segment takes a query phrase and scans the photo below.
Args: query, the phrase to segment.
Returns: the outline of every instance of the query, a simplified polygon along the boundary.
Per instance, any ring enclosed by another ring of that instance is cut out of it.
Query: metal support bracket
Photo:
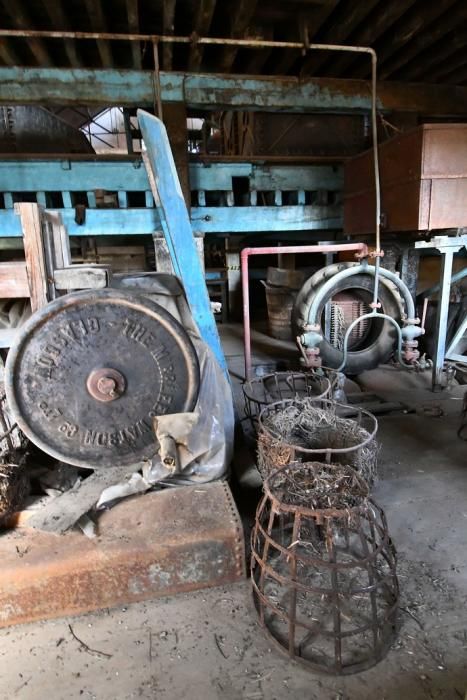
[[[419,241],[414,244],[416,249],[437,249],[442,255],[441,272],[441,278],[436,321],[437,334],[433,366],[432,387],[434,391],[442,388],[442,378],[444,363],[447,358],[446,346],[450,296],[452,280],[452,272],[454,255],[467,245],[467,235],[455,236],[457,237],[441,236],[434,237],[429,241]],[[453,352],[455,346],[451,344],[449,351]]]

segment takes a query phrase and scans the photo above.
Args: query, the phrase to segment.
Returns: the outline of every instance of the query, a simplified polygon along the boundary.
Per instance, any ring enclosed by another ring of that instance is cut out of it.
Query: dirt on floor
[[[311,700],[419,700],[430,698],[464,700],[467,696],[467,564],[466,554],[467,498],[467,445],[456,437],[462,391],[435,397],[425,388],[411,387],[404,400],[417,403],[420,410],[406,414],[401,411],[380,418],[379,438],[382,446],[374,498],[385,510],[399,557],[398,572],[402,596],[399,620],[399,635],[385,659],[368,671],[341,679],[308,671],[279,651],[260,626],[252,603],[250,581],[81,616],[26,625],[0,631],[0,698],[29,700],[91,698],[98,700],[124,700],[132,698],[153,698],[159,700],[288,700],[292,698]],[[403,401],[405,382],[397,382],[395,375],[383,375],[379,385],[371,375],[371,391],[376,386],[390,387],[393,398]],[[238,494],[246,526],[251,525],[251,508],[242,507],[255,501],[258,492],[253,488]],[[426,411],[419,407],[440,403],[443,411]]]

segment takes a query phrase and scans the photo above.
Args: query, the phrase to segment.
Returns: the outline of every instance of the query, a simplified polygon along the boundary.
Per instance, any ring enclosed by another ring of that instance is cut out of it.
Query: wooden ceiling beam
[[[107,28],[105,19],[102,7],[101,0],[85,0],[86,9],[93,32],[105,32]],[[101,39],[97,41],[97,46],[101,62],[104,68],[113,68],[113,62],[112,53],[109,41]]]
[[[216,6],[216,0],[198,0],[197,11],[194,21],[193,30],[194,34],[201,36],[208,36]],[[194,43],[190,49],[188,61],[188,71],[195,72],[200,69],[202,62],[204,47]]]
[[[52,26],[52,30],[59,30],[68,31],[72,29],[67,17],[64,12],[61,0],[54,0],[54,2],[50,2],[47,0],[42,0],[42,4],[48,15]],[[82,67],[83,64],[78,54],[76,42],[71,39],[65,39],[64,42],[65,51],[69,62],[72,67]]]
[[[21,0],[2,0],[4,8],[11,18],[17,28],[25,30],[30,29],[33,23]],[[52,66],[54,65],[49,52],[43,39],[35,37],[29,37],[27,41],[28,46],[38,65],[43,66]]]
[[[425,51],[418,59],[404,68],[404,79],[417,81],[424,80],[430,82],[436,79],[438,75],[457,69],[465,63],[465,51],[462,56],[454,57],[454,63],[448,59],[461,50],[465,50],[467,44],[467,32],[458,33],[454,32],[447,41],[442,42],[429,50]],[[444,68],[446,64],[448,67],[448,71]]]
[[[462,33],[450,42],[452,50],[448,54],[447,47],[443,53],[433,65],[433,69],[427,71],[426,78],[433,82],[444,81],[446,76],[466,66],[465,59],[466,33]]]
[[[21,62],[15,50],[12,46],[10,42],[5,38],[0,38],[0,58],[3,64],[9,66],[20,65]]]
[[[258,0],[237,0],[231,21],[230,38],[245,38],[245,33],[248,28],[255,13]],[[225,46],[222,50],[218,66],[218,71],[227,73],[231,70],[238,52],[238,47],[232,46]]]
[[[442,39],[461,24],[467,21],[467,5],[464,0],[458,0],[458,2],[444,13],[438,20],[430,23],[426,30],[416,34],[396,55],[390,55],[388,59],[384,61],[380,61],[380,67],[378,73],[379,78],[383,80],[394,76],[410,62],[413,60],[417,61],[419,56],[424,50],[428,49]]]
[[[443,80],[448,80],[450,84],[461,86],[467,82],[467,64],[449,73],[444,76]]]
[[[131,33],[138,34],[140,30],[139,17],[138,0],[126,0],[126,9],[129,29]],[[139,42],[131,42],[132,62],[132,68],[141,69],[142,65],[141,52],[141,47]]]
[[[298,34],[301,40],[305,39],[302,35],[306,28],[308,32],[308,40],[313,41],[320,29],[337,5],[338,0],[327,0],[315,6],[308,16],[299,16],[299,27]],[[300,57],[300,52],[292,49],[281,50],[280,58],[275,65],[274,73],[278,75],[286,75]]]
[[[381,65],[400,50],[410,45],[414,38],[426,29],[430,23],[438,19],[443,13],[451,8],[457,0],[419,0],[414,6],[387,31],[383,34],[382,41],[376,45],[378,60],[378,64]],[[365,62],[361,62],[350,71],[349,77],[358,78],[368,78],[372,72],[370,68]]]
[[[374,46],[377,39],[395,23],[410,7],[414,5],[415,0],[399,0],[396,2],[390,2],[381,7],[379,4],[367,18],[366,22],[349,37],[348,43],[361,46]],[[346,72],[349,66],[357,62],[364,61],[361,56],[355,56],[355,54],[347,54],[344,53],[332,56],[329,60],[329,67],[326,71],[326,74],[334,77],[347,77]],[[366,66],[370,67],[370,60],[366,56]]]
[[[336,8],[336,12],[331,14],[326,24],[326,27],[314,40],[321,43],[344,44],[351,33],[369,14],[373,8],[377,5],[378,0],[366,0],[359,2],[348,0],[340,0]],[[303,77],[316,75],[328,58],[327,53],[322,51],[314,50],[308,54],[303,63],[300,74]]]
[[[163,9],[162,13],[163,17],[163,33],[166,35],[174,34],[175,13],[176,7],[176,0],[163,0]],[[170,71],[173,67],[173,44],[169,43],[164,43],[162,49],[162,66],[165,71]]]

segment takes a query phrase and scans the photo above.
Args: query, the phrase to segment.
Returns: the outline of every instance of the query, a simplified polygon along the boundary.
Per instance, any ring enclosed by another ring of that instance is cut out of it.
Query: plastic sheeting
[[[200,390],[194,411],[189,413],[171,414],[154,418],[154,431],[160,447],[151,460],[135,465],[134,471],[125,481],[105,489],[97,504],[98,508],[106,507],[118,499],[148,490],[158,484],[173,485],[208,482],[226,477],[232,457],[234,433],[234,414],[231,387],[210,349],[202,340],[190,312],[180,281],[175,276],[161,273],[143,273],[115,277],[112,286],[125,289],[147,296],[170,312],[184,327],[194,344],[200,362]]]

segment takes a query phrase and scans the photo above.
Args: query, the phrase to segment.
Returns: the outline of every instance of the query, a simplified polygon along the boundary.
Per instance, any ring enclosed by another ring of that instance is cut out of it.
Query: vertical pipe
[[[442,387],[441,380],[445,356],[450,294],[453,259],[454,254],[452,250],[447,250],[442,253],[441,284],[437,310],[436,325],[437,331],[436,344],[433,367],[432,384],[433,391],[439,391]]]
[[[248,263],[249,249],[243,249],[241,253],[241,277],[242,287],[243,309],[243,323],[244,345],[245,375],[245,380],[251,379],[251,342],[250,319],[249,294],[249,274]]]

